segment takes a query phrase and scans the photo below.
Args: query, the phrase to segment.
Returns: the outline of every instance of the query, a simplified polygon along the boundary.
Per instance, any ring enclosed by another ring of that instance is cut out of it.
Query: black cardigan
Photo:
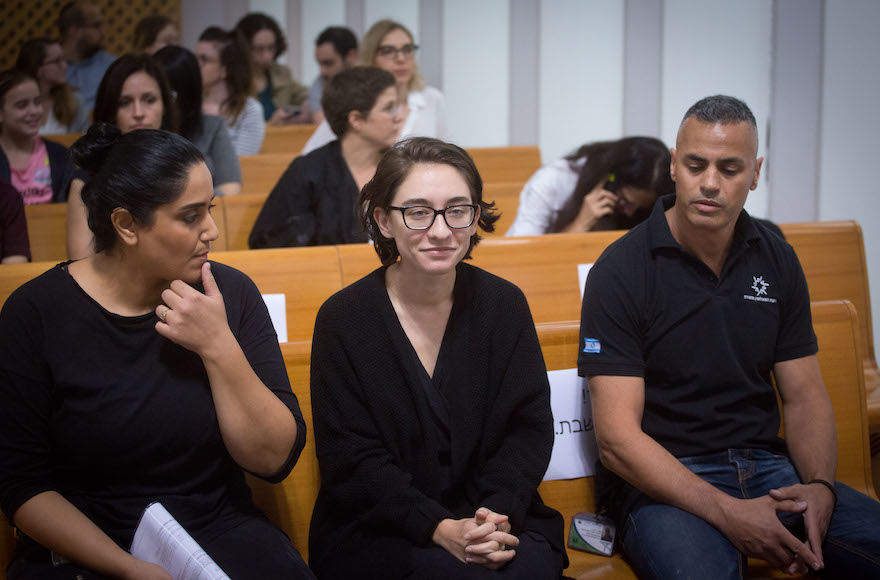
[[[82,177],[78,171],[75,175],[76,168],[70,156],[69,150],[61,144],[41,138],[46,145],[51,174],[52,202],[66,202],[71,181],[75,176]],[[11,184],[11,168],[5,152],[0,147],[0,180]]]
[[[509,516],[514,535],[530,529],[544,536],[557,551],[563,553],[563,520],[559,513],[543,504],[536,490],[549,462],[554,435],[546,369],[526,299],[516,286],[471,265],[458,265],[453,305],[440,353],[447,361],[442,391],[449,410],[450,451],[438,447],[435,418],[422,384],[423,372],[388,298],[382,267],[328,299],[317,314],[311,363],[311,391],[316,447],[322,482],[310,528],[310,564],[319,577],[364,576],[395,578],[407,574],[405,551],[413,546],[430,546],[433,532],[441,519],[471,517],[480,505]]]
[[[294,160],[285,171],[269,195],[251,231],[248,242],[251,249],[278,247],[342,244],[368,241],[361,225],[355,214],[355,205],[358,194],[358,188],[342,156],[339,141],[334,141]]]

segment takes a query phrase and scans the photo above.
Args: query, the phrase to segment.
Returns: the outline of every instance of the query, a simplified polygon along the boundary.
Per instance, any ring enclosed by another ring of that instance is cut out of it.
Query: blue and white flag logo
[[[601,345],[599,340],[592,338],[584,338],[584,345],[583,352],[597,354],[601,352]]]

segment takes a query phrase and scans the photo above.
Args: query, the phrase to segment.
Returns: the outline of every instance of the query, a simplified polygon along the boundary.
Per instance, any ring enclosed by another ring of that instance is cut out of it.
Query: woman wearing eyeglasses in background
[[[327,300],[316,317],[311,364],[311,397],[321,484],[310,527],[310,564],[319,578],[559,578],[565,562],[562,516],[542,503],[537,488],[547,467],[554,437],[547,376],[535,329],[524,294],[512,284],[464,262],[479,239],[476,226],[491,232],[497,217],[482,197],[482,182],[471,158],[459,147],[431,138],[411,138],[395,145],[383,157],[373,179],[363,188],[358,206],[383,266]]]
[[[355,67],[337,74],[327,84],[321,101],[327,121],[339,138],[308,154],[298,157],[293,161],[270,193],[254,225],[249,238],[249,247],[254,248],[339,244],[367,241],[366,236],[355,214],[355,204],[359,191],[373,176],[382,153],[397,140],[402,122],[394,79],[389,72],[374,67]]]
[[[447,137],[445,98],[437,88],[426,86],[418,71],[415,55],[419,47],[415,44],[411,32],[400,23],[387,19],[376,22],[364,36],[358,54],[358,64],[366,66],[375,66],[386,70],[394,74],[404,121],[400,136],[401,139],[412,136],[422,136],[443,139]],[[334,139],[327,123],[321,122],[303,149],[302,155]]]
[[[58,41],[44,37],[27,40],[22,46],[16,64],[16,68],[25,72],[37,80],[44,109],[41,125],[39,131],[40,135],[55,134],[76,133],[85,131],[89,126],[88,110],[82,106],[76,93],[66,80],[66,63],[61,45]]]

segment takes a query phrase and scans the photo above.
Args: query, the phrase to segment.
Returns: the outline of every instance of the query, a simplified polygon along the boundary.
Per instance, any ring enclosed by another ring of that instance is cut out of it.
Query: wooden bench
[[[259,154],[276,153],[288,154],[292,158],[299,155],[308,140],[318,126],[314,124],[306,124],[302,125],[287,125],[281,126],[267,125],[264,139]]]
[[[66,237],[67,233],[67,203],[51,203],[43,204],[26,205],[25,210],[31,253],[33,261],[60,261],[66,259],[67,255]]]
[[[483,181],[488,182],[516,182],[525,183],[541,166],[541,158],[539,148],[535,146],[510,146],[506,147],[467,148],[467,152],[471,155]]]

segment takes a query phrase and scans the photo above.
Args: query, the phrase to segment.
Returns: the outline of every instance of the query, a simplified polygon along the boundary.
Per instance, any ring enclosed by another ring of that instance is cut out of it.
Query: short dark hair
[[[227,31],[215,26],[211,26],[204,30],[199,38],[199,42],[212,42],[219,46],[219,57],[220,63],[226,70],[226,82],[228,93],[228,98],[221,106],[223,115],[230,115],[235,121],[244,109],[248,98],[253,90],[253,83],[252,70],[246,42],[241,32],[237,30]]]
[[[390,87],[395,86],[395,79],[390,72],[374,67],[367,67],[359,66],[341,72],[328,81],[323,91],[321,103],[327,121],[335,135],[340,138],[348,131],[348,117],[350,112],[357,111],[365,115],[374,107],[381,93]]]
[[[24,82],[31,81],[38,85],[36,79],[31,75],[26,72],[16,68],[11,68],[0,72],[0,107],[2,107],[7,93],[11,90]]]
[[[169,45],[156,52],[152,57],[165,72],[170,89],[175,95],[173,104],[178,121],[178,133],[190,139],[200,129],[203,117],[202,108],[202,99],[203,91],[200,68],[195,55],[189,50],[180,46]]]
[[[160,206],[174,201],[182,194],[188,184],[191,167],[204,162],[202,154],[189,140],[168,131],[141,129],[122,135],[118,128],[108,123],[95,123],[84,136],[78,139],[71,147],[72,159],[90,175],[82,191],[82,200],[87,210],[88,225],[93,233],[96,252],[114,248],[118,237],[111,221],[112,212],[118,208],[127,209],[136,223],[149,225],[153,222],[155,210]]]
[[[64,39],[68,31],[74,27],[82,27],[85,23],[85,14],[79,1],[72,1],[64,5],[60,10],[58,18],[56,22],[61,38]]]
[[[106,71],[97,90],[93,115],[94,123],[105,122],[115,125],[121,91],[126,80],[133,74],[137,72],[143,72],[155,80],[159,87],[163,108],[163,116],[161,128],[171,131],[177,131],[177,116],[167,78],[163,70],[149,55],[128,53],[123,55],[114,61]]]
[[[275,19],[266,14],[257,12],[247,14],[239,20],[235,27],[243,36],[248,45],[251,45],[255,34],[262,30],[270,30],[275,36],[276,49],[274,55],[276,59],[287,50],[287,44],[285,36],[281,28]]]
[[[701,99],[689,108],[682,119],[682,123],[692,117],[702,122],[727,124],[732,123],[747,122],[757,131],[756,119],[747,104],[741,100],[731,96],[723,95],[713,95]]]
[[[353,32],[348,27],[332,26],[323,30],[316,39],[315,47],[325,43],[332,43],[334,51],[342,57],[345,57],[349,52],[358,48],[358,42]]]
[[[164,28],[175,23],[169,18],[162,15],[153,15],[144,17],[138,21],[134,29],[133,50],[136,52],[143,52],[149,46],[155,42],[158,35]]]
[[[468,185],[473,202],[480,207],[478,226],[486,232],[494,232],[494,224],[499,217],[495,212],[495,202],[485,202],[482,197],[482,180],[472,159],[466,151],[456,145],[432,138],[422,137],[412,137],[399,142],[387,150],[379,162],[375,175],[362,189],[357,206],[363,212],[361,217],[364,228],[374,243],[374,247],[383,265],[390,265],[398,259],[399,253],[394,240],[383,236],[373,215],[375,208],[382,208],[388,212],[395,194],[414,166],[418,163],[447,165],[457,169]],[[480,234],[475,232],[471,239],[465,258],[470,258],[472,249],[480,241]]]

